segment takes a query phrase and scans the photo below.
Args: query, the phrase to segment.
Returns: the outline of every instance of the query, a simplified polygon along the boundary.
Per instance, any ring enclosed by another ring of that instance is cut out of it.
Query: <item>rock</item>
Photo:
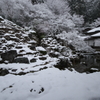
[[[47,54],[47,52],[44,48],[40,46],[41,47],[36,47],[36,50],[42,54],[45,55]]]
[[[45,66],[45,67],[39,69],[39,71],[49,68]]]
[[[35,50],[36,45],[35,47],[35,45],[30,45],[32,46],[28,46],[31,50]]]
[[[4,76],[10,73],[9,72],[7,69],[6,69],[0,68],[0,76]]]
[[[19,53],[25,52],[26,51],[22,49],[22,50],[19,51]]]
[[[3,37],[7,40],[10,40],[10,35],[6,35]]]
[[[10,71],[15,72],[17,71],[17,69],[13,69]]]
[[[4,61],[5,64],[8,64],[10,62],[8,61]]]
[[[40,60],[46,60],[48,58],[44,57],[39,57]]]
[[[28,35],[30,39],[34,39],[34,37],[35,37],[33,33],[32,33],[28,34]]]
[[[70,58],[70,60],[72,63],[74,65],[78,63],[80,63],[80,57],[76,57],[78,56]]]
[[[24,47],[20,46],[16,46],[16,49],[22,49]]]
[[[61,53],[63,56],[68,57],[70,53],[71,49],[70,51],[67,47],[63,47],[65,48],[62,48]]]
[[[17,55],[17,51],[15,50],[12,50],[8,51],[4,53],[1,54],[1,57],[3,61],[7,60],[8,61],[11,63],[15,60],[14,59]]]
[[[16,37],[10,37],[10,40],[17,42],[21,41]]]
[[[46,55],[48,53],[45,51],[40,51],[41,54]]]
[[[17,54],[17,57],[23,57],[24,54],[25,56],[25,53],[21,53],[23,54]]]
[[[57,64],[56,63],[55,67],[61,70],[65,70],[65,68],[67,68],[71,67],[71,65],[68,59],[69,58],[61,58]]]
[[[54,57],[58,58],[59,54],[54,52],[50,52],[49,55],[50,57]]]
[[[22,34],[20,33],[16,33],[15,36],[20,39],[22,39]]]
[[[14,63],[24,63],[29,64],[29,62],[28,58],[24,57],[18,57],[20,58],[15,58],[14,61]]]
[[[27,35],[26,37],[25,35],[24,40],[29,41],[30,41],[30,39]]]
[[[0,48],[2,44],[2,43],[0,40]]]
[[[2,54],[2,50],[0,50],[0,54]]]
[[[31,52],[26,52],[26,55],[33,55],[33,53]]]
[[[2,46],[2,50],[7,50],[6,46],[4,46],[3,48]]]
[[[4,38],[2,38],[1,41],[3,43],[7,43],[6,39]]]
[[[7,49],[10,49],[14,47],[14,44],[8,44],[6,45]]]
[[[1,59],[0,61],[0,64],[4,63]]]
[[[36,45],[37,47],[37,42],[34,40],[27,42],[32,45]]]
[[[37,59],[34,58],[30,60],[31,63],[36,62]]]

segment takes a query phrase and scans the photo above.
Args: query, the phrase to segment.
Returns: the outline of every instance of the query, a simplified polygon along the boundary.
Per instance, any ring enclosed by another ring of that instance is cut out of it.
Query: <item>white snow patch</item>
[[[46,51],[43,47],[40,46],[35,48],[37,49],[35,50],[40,51]]]
[[[29,33],[37,33],[33,30],[29,30]]]
[[[91,100],[94,98],[100,99],[100,83],[99,76],[100,78],[100,73],[86,74],[80,74],[74,71],[75,72],[71,72],[67,70],[63,71],[61,71],[55,68],[50,68],[43,70],[39,72],[29,74],[21,76],[15,76],[10,74],[3,77],[0,77],[0,100]],[[42,87],[45,90],[39,94],[39,90],[40,92]]]
[[[96,33],[98,34],[90,35],[93,37],[100,37],[100,33]]]
[[[96,31],[100,31],[100,27],[96,27],[98,28],[95,28],[87,32],[88,33],[95,32]]]

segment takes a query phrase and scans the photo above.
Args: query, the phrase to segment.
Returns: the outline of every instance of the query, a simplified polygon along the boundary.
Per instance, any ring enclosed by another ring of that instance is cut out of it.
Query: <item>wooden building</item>
[[[86,43],[93,48],[97,50],[100,50],[100,27],[93,29],[88,31],[86,35],[90,37],[86,38],[85,39]]]

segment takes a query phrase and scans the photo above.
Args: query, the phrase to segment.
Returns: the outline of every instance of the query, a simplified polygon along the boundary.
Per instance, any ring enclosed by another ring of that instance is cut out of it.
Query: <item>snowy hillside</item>
[[[41,41],[41,46],[38,46],[38,39],[35,34],[37,33],[33,30],[29,28],[22,28],[12,22],[7,20],[0,17],[0,32],[3,34],[0,34],[0,52],[1,56],[0,61],[0,100],[23,100],[21,99],[28,100],[34,100],[32,99],[39,100],[68,100],[66,99],[75,100],[92,100],[99,99],[100,88],[99,83],[100,85],[100,81],[98,80],[100,76],[99,70],[95,68],[94,69],[90,67],[91,71],[96,71],[96,73],[90,74],[83,73],[83,74],[76,72],[77,68],[74,69],[70,67],[71,62],[71,58],[73,62],[76,57],[78,61],[77,55],[73,54],[73,49],[69,48],[67,42],[65,43],[64,44],[65,38],[69,40],[73,43],[73,38],[68,35],[69,36],[63,37],[66,35],[57,35],[56,39],[50,36],[51,37],[43,38]],[[63,62],[57,63],[61,60],[59,59],[63,59]],[[82,68],[83,72],[87,69]],[[78,48],[75,44],[74,47]],[[58,65],[61,63],[63,65]],[[83,65],[85,64],[82,61]],[[84,46],[84,41],[83,44]],[[57,67],[59,68],[54,68]],[[66,70],[61,70],[64,69]]]

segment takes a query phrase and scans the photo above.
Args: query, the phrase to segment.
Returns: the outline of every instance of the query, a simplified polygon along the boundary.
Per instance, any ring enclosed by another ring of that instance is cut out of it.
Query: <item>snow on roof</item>
[[[87,32],[88,33],[99,31],[100,31],[100,27],[96,27],[98,28],[95,28]]]
[[[99,33],[92,35],[90,36],[95,37],[100,37],[100,31]]]

